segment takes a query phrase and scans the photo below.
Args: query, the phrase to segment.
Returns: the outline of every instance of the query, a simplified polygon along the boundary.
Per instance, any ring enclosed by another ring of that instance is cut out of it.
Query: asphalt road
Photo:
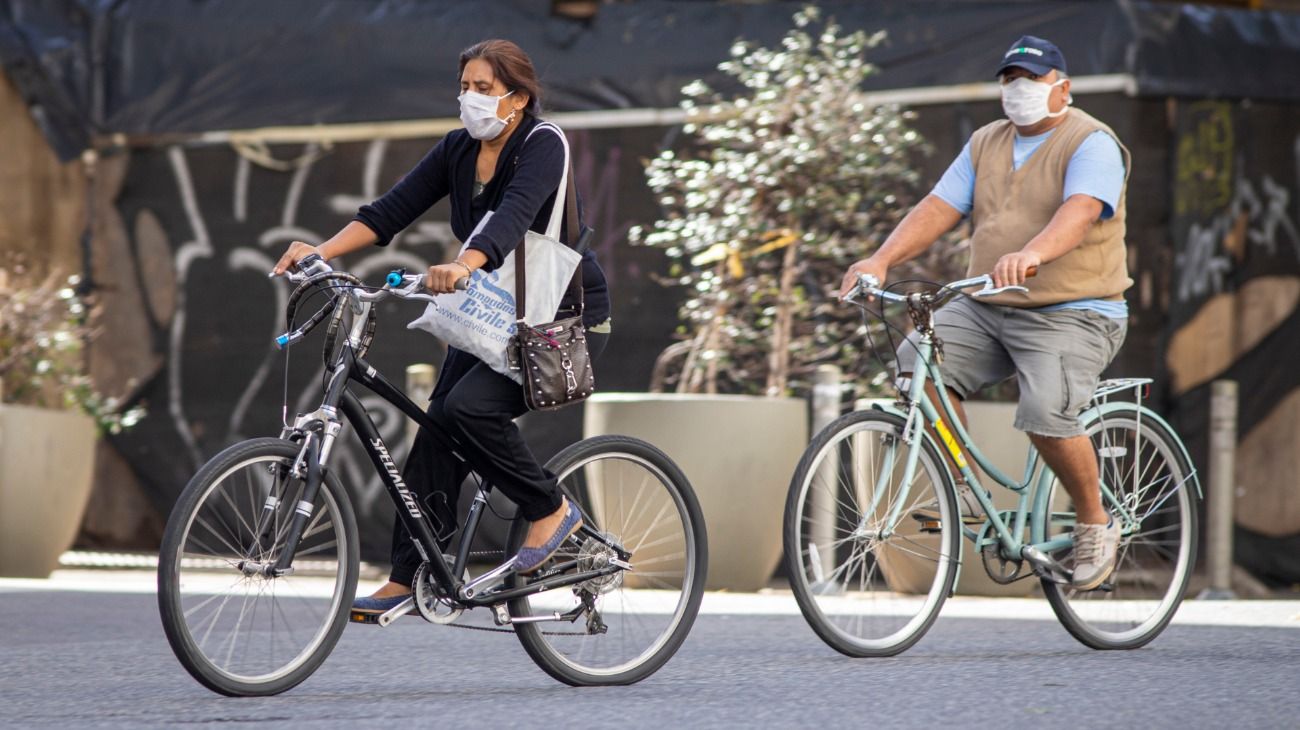
[[[153,595],[19,591],[0,593],[0,727],[175,727],[209,723],[222,727],[580,727],[933,727],[936,723],[1019,728],[1061,726],[1171,728],[1225,726],[1294,728],[1300,726],[1300,629],[1174,625],[1145,650],[1104,653],[1082,647],[1053,621],[941,618],[923,642],[898,658],[861,661],[842,657],[823,645],[796,615],[701,615],[681,652],[658,673],[635,687],[575,689],[559,684],[535,667],[512,636],[432,626],[410,617],[387,629],[351,625],[325,666],[297,689],[275,698],[233,699],[216,696],[193,681],[173,658],[162,632]]]

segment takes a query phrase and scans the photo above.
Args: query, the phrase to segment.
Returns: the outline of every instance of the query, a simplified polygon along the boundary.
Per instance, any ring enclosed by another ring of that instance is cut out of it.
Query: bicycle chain
[[[489,632],[506,633],[517,633],[514,629],[510,628],[476,626],[451,623],[442,625],[446,626],[456,628]],[[564,632],[542,631],[542,635],[555,636],[585,636],[590,635],[585,632]]]

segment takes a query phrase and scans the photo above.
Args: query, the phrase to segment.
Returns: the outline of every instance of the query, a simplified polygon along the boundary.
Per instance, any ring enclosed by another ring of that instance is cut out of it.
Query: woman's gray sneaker
[[[1121,529],[1112,517],[1107,524],[1096,524],[1076,523],[1073,530],[1074,544],[1074,566],[1071,584],[1076,588],[1082,590],[1093,590],[1100,586],[1110,575],[1115,566],[1118,546],[1121,536]]]

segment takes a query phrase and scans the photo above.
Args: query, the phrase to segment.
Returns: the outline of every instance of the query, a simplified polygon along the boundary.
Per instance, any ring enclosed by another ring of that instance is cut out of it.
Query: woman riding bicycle
[[[464,128],[448,134],[384,196],[362,207],[352,222],[318,247],[295,241],[276,264],[277,275],[313,252],[328,259],[387,242],[445,196],[450,198],[452,232],[468,246],[454,261],[430,267],[424,283],[432,293],[449,293],[475,270],[494,271],[529,231],[545,232],[564,170],[565,152],[561,137],[545,130],[529,135],[539,123],[540,85],[531,60],[514,42],[489,39],[464,50],[460,56],[460,115]],[[470,467],[515,502],[531,527],[516,558],[516,571],[526,574],[539,568],[582,521],[578,512],[561,494],[554,475],[541,468],[513,421],[528,410],[519,384],[468,353],[449,347],[427,413],[439,427],[441,439],[420,429],[402,474],[408,486],[430,504],[442,539],[454,530],[460,485]],[[582,257],[583,302],[565,295],[560,311],[582,309],[589,351],[595,360],[604,348],[610,329],[610,303],[604,274],[590,249]],[[395,520],[389,581],[371,596],[355,600],[353,611],[382,614],[410,596],[414,575],[422,560],[414,543],[400,522]],[[467,464],[451,457],[439,443],[454,442]],[[477,233],[475,228],[490,211],[492,215]]]

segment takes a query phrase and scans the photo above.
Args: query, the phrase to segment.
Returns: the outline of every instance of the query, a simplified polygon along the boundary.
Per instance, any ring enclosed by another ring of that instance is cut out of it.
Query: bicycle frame
[[[395,506],[397,514],[435,580],[446,596],[462,607],[488,606],[601,577],[623,569],[617,565],[564,575],[577,561],[556,565],[521,587],[501,587],[513,573],[513,558],[471,581],[462,580],[473,540],[492,486],[485,484],[478,489],[456,543],[451,546],[456,557],[450,568],[443,559],[436,535],[416,496],[411,493],[376,426],[358,397],[347,387],[353,382],[361,384],[421,426],[455,458],[465,461],[452,444],[445,440],[428,415],[357,353],[371,302],[357,304],[358,315],[347,338],[330,368],[322,403],[316,411],[298,417],[293,427],[281,435],[287,439],[301,434],[302,448],[292,470],[305,469],[305,486],[288,528],[285,546],[276,563],[266,569],[277,574],[287,574],[309,517],[333,443],[342,428],[340,413],[352,425]],[[628,561],[630,553],[585,523],[578,533],[584,538],[594,538],[614,549],[621,561]],[[268,501],[265,510],[286,509],[274,498]],[[354,306],[346,296],[335,306]]]
[[[916,471],[925,424],[931,426],[940,438],[936,446],[947,451],[981,506],[1004,554],[1010,556],[1023,556],[1032,561],[1073,545],[1073,536],[1067,533],[1048,540],[1042,532],[1041,521],[1031,526],[1030,541],[1021,541],[1029,516],[1034,512],[1049,509],[1048,500],[1053,474],[1031,442],[1023,475],[1018,481],[1000,471],[979,448],[958,417],[949,397],[942,374],[933,361],[934,343],[931,335],[923,333],[917,344],[917,366],[912,374],[908,394],[909,406],[905,414],[904,442],[908,448],[902,480],[903,489],[908,490]],[[1017,505],[1011,515],[1010,524],[993,504],[991,491],[985,487],[967,460],[967,454],[994,483],[1019,494]],[[1137,528],[1139,520],[1115,495],[1103,479],[1101,485],[1102,499],[1121,521],[1126,534]],[[884,534],[892,533],[901,518],[907,494],[905,490],[888,517]],[[962,525],[962,534],[980,549],[989,543],[983,529],[979,532]],[[927,382],[934,382],[939,402],[938,408],[925,389]],[[883,484],[878,484],[870,514],[876,507],[883,492]],[[892,469],[881,469],[881,480],[888,479]]]

